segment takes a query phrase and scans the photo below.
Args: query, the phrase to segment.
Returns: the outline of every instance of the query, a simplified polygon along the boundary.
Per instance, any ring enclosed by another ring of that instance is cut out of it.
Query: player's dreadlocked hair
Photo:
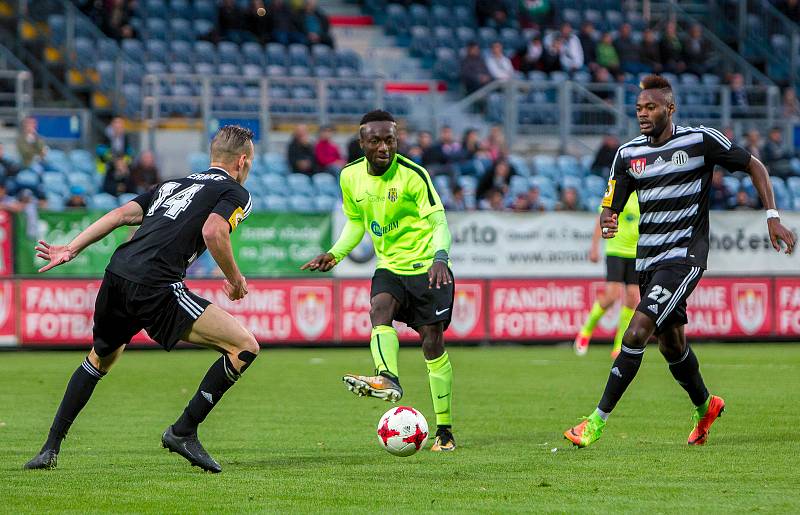
[[[229,125],[221,128],[214,137],[211,143],[211,162],[226,162],[249,152],[249,142],[253,140],[254,135],[253,131],[249,129],[234,125]]]
[[[674,103],[672,87],[669,81],[662,76],[656,75],[648,75],[642,79],[640,86],[642,90],[658,89],[664,94],[668,103]]]
[[[385,121],[396,123],[396,121],[392,115],[392,114],[387,111],[382,110],[378,109],[379,110],[374,110],[367,113],[363,116],[360,122],[360,126],[370,122]]]

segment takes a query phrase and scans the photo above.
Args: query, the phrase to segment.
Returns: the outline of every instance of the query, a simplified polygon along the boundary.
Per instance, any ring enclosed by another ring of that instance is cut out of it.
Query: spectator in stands
[[[542,71],[549,73],[555,71],[562,71],[561,55],[564,53],[564,40],[559,36],[554,36],[549,42],[545,39],[545,51],[542,60]]]
[[[730,95],[732,110],[732,116],[735,118],[741,118],[749,116],[748,110],[750,103],[743,76],[739,73],[733,73],[730,78]]]
[[[446,174],[455,177],[456,171],[454,167],[458,162],[462,161],[463,155],[461,144],[454,136],[452,128],[445,125],[440,129],[440,138],[438,142],[430,147],[424,156],[425,166],[432,175]]]
[[[34,162],[44,160],[48,149],[44,141],[38,133],[38,123],[36,119],[32,117],[27,117],[22,121],[20,133],[17,139],[17,150],[22,162],[23,167],[28,167]]]
[[[608,32],[603,34],[601,40],[597,45],[596,53],[597,55],[596,62],[598,66],[606,69],[612,74],[616,75],[620,73],[620,57],[614,43],[613,38],[611,33]]]
[[[792,121],[796,121],[800,120],[800,101],[798,101],[796,90],[790,86],[784,90],[782,103],[783,107],[783,117],[788,120]]]
[[[148,192],[152,187],[161,182],[158,168],[155,161],[155,157],[152,151],[143,151],[140,155],[130,170],[127,192],[131,193],[140,194]]]
[[[134,31],[129,21],[133,15],[132,3],[125,0],[107,0],[104,4],[101,28],[107,35],[117,40],[134,37]]]
[[[779,0],[777,3],[777,7],[785,16],[791,20],[796,23],[800,23],[800,1],[796,0]]]
[[[620,145],[619,138],[613,135],[605,135],[601,144],[590,167],[590,171],[591,173],[602,177],[607,176],[610,172],[611,167],[617,151]]]
[[[247,19],[247,13],[239,7],[236,0],[221,0],[220,4],[218,8],[217,25],[220,35],[224,39],[237,39],[236,32],[244,31],[246,27],[245,23]]]
[[[411,144],[409,140],[409,134],[407,128],[397,128],[397,153],[398,153],[404,156],[407,156],[411,147]],[[361,157],[363,154],[359,147],[359,155],[356,157]]]
[[[467,128],[462,137],[462,144],[461,142],[462,153],[461,160],[470,160],[475,158],[478,154],[482,152],[480,137],[478,130],[473,128]]]
[[[527,195],[529,210],[534,211],[541,212],[546,210],[545,206],[541,199],[539,187],[533,186],[528,189]]]
[[[417,138],[417,144],[411,149],[410,153],[412,156],[418,156],[416,162],[426,167],[433,157],[432,151],[433,143],[432,134],[428,131],[419,131]]]
[[[753,210],[757,208],[757,203],[753,200],[745,189],[740,189],[736,196],[735,203],[733,207],[734,210]]]
[[[736,141],[736,136],[734,131],[732,127],[728,126],[722,129],[722,132],[725,137],[732,142]]]
[[[287,159],[290,168],[293,173],[300,173],[310,175],[314,174],[314,148],[311,142],[307,126],[299,123],[296,127],[292,138],[288,146]]]
[[[319,138],[314,149],[314,154],[317,170],[326,172],[337,175],[344,164],[339,148],[332,139],[333,135],[333,127],[329,126],[324,126],[320,128]]]
[[[749,152],[755,157],[762,160],[763,156],[762,154],[763,150],[761,140],[761,136],[760,132],[756,129],[751,129],[746,133],[745,137],[745,141],[744,148]],[[731,170],[732,172],[737,170]]]
[[[724,170],[718,167],[716,167],[713,172],[711,183],[710,209],[715,210],[725,210],[730,207],[733,193],[729,191],[724,181]]]
[[[673,20],[666,24],[664,32],[661,39],[661,56],[665,71],[673,73],[682,73],[686,70],[686,65],[683,59],[684,52],[683,45],[677,33],[677,25]]]
[[[109,164],[104,178],[103,191],[116,197],[128,191],[130,171],[127,160],[123,157],[117,157]]]
[[[65,205],[66,208],[75,209],[85,209],[87,206],[87,201],[85,197],[85,193],[84,189],[80,186],[72,186],[70,189],[70,197],[66,200]]]
[[[486,192],[485,198],[480,201],[478,204],[481,210],[502,211],[506,210],[504,193],[496,188],[492,188]]]
[[[508,21],[508,9],[504,2],[496,0],[475,0],[475,13],[479,26],[504,27]]]
[[[484,173],[479,182],[476,189],[476,200],[481,201],[486,197],[491,190],[499,191],[504,196],[508,193],[511,176],[517,174],[512,166],[505,158],[496,160],[491,168]]]
[[[459,185],[456,184],[453,188],[450,196],[445,203],[446,209],[450,211],[466,211],[467,209],[463,188]]]
[[[297,18],[285,0],[271,0],[268,12],[271,41],[287,45],[294,43],[305,43],[305,38],[303,34],[297,26]]]
[[[688,37],[684,43],[684,47],[686,66],[686,71],[700,75],[709,72],[713,50],[710,43],[703,35],[703,30],[701,24],[693,24],[690,29]]]
[[[514,78],[514,69],[510,59],[504,54],[502,42],[496,41],[491,46],[491,51],[486,57],[486,66],[492,78],[496,80],[508,80]]]
[[[348,163],[353,161],[363,156],[364,155],[363,151],[360,146],[360,137],[357,135],[349,140],[347,147],[347,156],[346,160]],[[398,140],[398,153],[405,155],[404,153],[400,151],[399,144]]]
[[[551,34],[550,37],[554,39],[561,39],[561,44],[558,53],[561,70],[570,73],[581,69],[584,65],[584,53],[579,38],[575,35],[571,25],[568,23],[563,23],[558,34]],[[546,36],[545,43],[549,47],[548,41]]]
[[[527,73],[535,70],[544,71],[551,59],[541,39],[538,35],[534,35],[524,49],[519,54],[518,59],[520,72]]]
[[[508,150],[505,135],[503,131],[503,127],[500,125],[493,125],[490,129],[488,136],[483,146],[488,154],[489,158],[494,161],[499,159],[504,156],[508,155]]]
[[[528,197],[526,193],[520,193],[515,196],[511,203],[510,209],[511,211],[521,213],[530,211],[530,206]]]
[[[265,4],[263,0],[251,0],[249,8],[246,13],[245,25],[247,30],[255,35],[261,44],[269,42],[271,38],[272,23]]]
[[[330,34],[330,24],[328,18],[321,9],[317,6],[317,0],[305,0],[303,7],[297,14],[297,26],[304,35],[309,44],[321,44],[333,47],[333,40]]]
[[[554,12],[550,0],[519,0],[519,20],[521,28],[537,28],[541,26],[549,26],[552,22]]]
[[[620,28],[618,37],[615,44],[619,60],[621,63],[623,71],[634,74],[642,73],[644,69],[640,60],[640,55],[641,45],[635,42],[633,38],[631,24],[625,23]],[[615,71],[608,69],[613,73]]]
[[[639,60],[643,66],[647,67],[647,72],[660,73],[663,71],[661,48],[660,44],[657,39],[656,34],[653,30],[648,28],[643,33],[643,41],[640,49]]]
[[[129,161],[133,154],[133,150],[130,144],[125,128],[124,120],[120,117],[115,117],[106,128],[105,132],[107,139],[106,145],[101,147],[101,157],[107,164],[119,157],[126,157]]]
[[[0,143],[0,176],[7,177],[13,177],[20,171],[20,167],[15,163],[6,157],[5,157],[3,145],[4,144]]]
[[[780,127],[774,127],[769,131],[767,141],[763,148],[763,158],[764,164],[768,167],[771,176],[776,176],[784,178],[791,176],[793,173],[790,164],[790,160],[795,157],[795,154],[788,150],[783,139],[783,133]]]
[[[19,203],[15,197],[8,195],[6,184],[6,179],[0,176],[0,209],[2,209],[11,212],[20,212],[22,207]]]
[[[39,209],[47,209],[47,198],[39,191],[34,191],[30,189],[24,189],[17,193],[17,199],[19,208],[19,212],[23,213],[26,217],[26,230],[28,237],[37,237],[39,232],[38,223],[38,213]]]
[[[556,208],[559,211],[580,211],[578,191],[575,188],[569,187],[563,189],[560,201]]]
[[[467,95],[475,91],[491,81],[492,77],[484,59],[481,55],[480,47],[477,42],[470,42],[467,47],[466,54],[461,62],[460,69],[460,75],[462,83],[464,85]]]
[[[592,71],[597,65],[597,48],[595,30],[593,23],[588,21],[584,21],[581,26],[580,32],[578,36],[584,55],[584,62]]]
[[[600,84],[609,84],[613,83],[613,78],[610,71],[604,67],[598,67],[593,76],[593,82]],[[614,93],[611,88],[602,89],[598,88],[592,92],[598,97],[606,101],[608,104],[613,105],[614,97]],[[603,123],[614,124],[614,117],[609,113],[597,113],[595,123]]]

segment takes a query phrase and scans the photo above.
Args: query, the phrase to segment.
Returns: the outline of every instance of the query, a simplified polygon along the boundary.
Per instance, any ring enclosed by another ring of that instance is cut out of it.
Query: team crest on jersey
[[[641,176],[645,172],[646,166],[646,158],[639,158],[631,160],[630,168],[633,174],[637,176]]]
[[[766,315],[768,298],[767,285],[763,284],[734,284],[733,289],[733,293],[734,313],[739,326],[745,334],[750,335],[757,333],[764,323]]]
[[[307,340],[313,340],[320,336],[329,325],[332,307],[331,289],[326,287],[304,286],[296,286],[291,289],[291,296],[292,316],[295,329]]]
[[[472,284],[466,285],[457,285],[455,290],[453,309],[450,327],[455,335],[461,337],[469,335],[474,329],[478,322],[482,308],[481,303],[481,289],[480,285]]]
[[[388,193],[387,197],[389,201],[394,202],[396,202],[398,198],[398,194],[397,189],[398,188],[392,187],[388,189]]]
[[[236,228],[240,222],[244,219],[244,212],[241,207],[237,207],[237,208],[232,214],[229,219],[229,223],[232,230]]]
[[[688,162],[689,158],[688,153],[682,150],[677,150],[672,156],[671,161],[674,166],[679,167],[683,166]]]

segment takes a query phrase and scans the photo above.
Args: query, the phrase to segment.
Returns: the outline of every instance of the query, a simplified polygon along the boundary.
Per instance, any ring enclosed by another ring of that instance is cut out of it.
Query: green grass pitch
[[[339,382],[342,372],[370,372],[372,365],[368,349],[266,349],[201,428],[200,435],[207,449],[223,466],[222,475],[205,474],[160,447],[160,432],[176,418],[215,355],[207,351],[146,352],[128,351],[98,387],[64,443],[56,471],[23,471],[20,466],[38,451],[70,375],[83,358],[83,352],[0,353],[0,512],[86,512],[191,513],[248,512],[306,513],[311,512],[495,512],[640,512],[661,513],[800,512],[797,397],[800,392],[800,345],[747,344],[695,346],[708,387],[728,401],[725,416],[715,424],[706,447],[687,447],[691,406],[685,393],[674,381],[656,348],[648,349],[640,373],[610,419],[603,438],[588,450],[571,449],[560,434],[596,405],[609,370],[608,346],[592,348],[588,357],[579,360],[567,347],[453,348],[455,434],[460,448],[450,455],[422,451],[409,458],[396,458],[378,448],[374,426],[389,405],[376,399],[355,398]],[[406,395],[402,402],[420,409],[434,426],[424,363],[420,349],[402,348],[400,367]]]

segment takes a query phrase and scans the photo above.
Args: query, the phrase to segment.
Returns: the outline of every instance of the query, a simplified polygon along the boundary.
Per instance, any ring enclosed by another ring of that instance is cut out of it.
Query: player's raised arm
[[[62,246],[52,245],[40,239],[35,249],[38,257],[50,262],[39,270],[40,274],[60,265],[69,262],[87,247],[103,238],[120,226],[141,224],[143,213],[142,201],[149,203],[149,194],[145,194],[124,205],[109,212],[78,234],[71,242]]]

